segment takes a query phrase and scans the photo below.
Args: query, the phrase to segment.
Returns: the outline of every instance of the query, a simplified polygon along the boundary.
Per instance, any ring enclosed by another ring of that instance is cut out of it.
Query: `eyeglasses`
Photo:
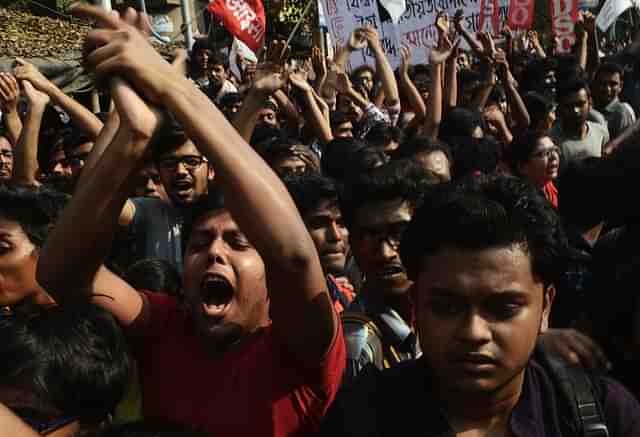
[[[209,161],[203,156],[188,155],[180,157],[165,158],[160,160],[159,165],[162,168],[168,170],[175,170],[178,166],[178,164],[182,164],[186,169],[191,171],[195,170],[204,163]]]
[[[537,152],[533,154],[533,158],[540,159],[550,159],[553,157],[559,158],[561,153],[560,148],[556,146],[557,147],[553,147],[538,151]]]

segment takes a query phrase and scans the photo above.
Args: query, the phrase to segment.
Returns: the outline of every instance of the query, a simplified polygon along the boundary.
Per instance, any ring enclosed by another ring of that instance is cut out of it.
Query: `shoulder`
[[[173,297],[163,293],[158,293],[147,291],[140,291],[143,302],[142,309],[139,315],[127,329],[128,333],[136,338],[147,338],[151,336],[163,336],[177,322],[185,318],[184,312],[177,300]]]
[[[635,397],[620,383],[608,377],[601,378],[605,388],[605,396],[603,408],[609,430],[609,435],[627,437],[640,435],[640,405]]]

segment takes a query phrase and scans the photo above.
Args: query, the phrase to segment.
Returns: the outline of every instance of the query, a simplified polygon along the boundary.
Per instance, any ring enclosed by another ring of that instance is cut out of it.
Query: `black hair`
[[[339,111],[333,111],[330,115],[330,126],[332,130],[336,128],[336,127],[340,125],[348,122],[351,123],[351,121],[349,117],[346,113]]]
[[[437,139],[427,136],[414,136],[402,143],[393,156],[394,159],[403,158],[411,158],[423,154],[427,154],[435,152],[441,152],[445,154],[451,166],[453,166],[453,159],[451,150],[447,144]]]
[[[140,290],[146,290],[161,293],[165,293],[180,300],[182,299],[181,286],[181,279],[180,275],[175,267],[165,259],[155,258],[144,258],[133,263],[128,269],[125,275],[125,280],[134,288]]]
[[[410,279],[417,280],[424,257],[435,254],[445,246],[453,246],[466,249],[480,249],[518,245],[530,254],[533,272],[547,285],[555,283],[565,269],[567,250],[567,241],[559,219],[549,202],[529,184],[517,178],[502,176],[479,176],[456,183],[438,185],[424,197],[423,204],[414,216],[401,241],[400,250],[401,258]]]
[[[191,205],[184,219],[183,230],[182,229],[183,252],[187,249],[188,244],[193,228],[201,218],[213,212],[226,210],[223,193],[220,188],[214,185],[210,185],[207,194],[201,197]]]
[[[226,55],[218,51],[214,51],[209,58],[208,63],[209,68],[210,68],[215,65],[222,65],[226,72],[229,68],[229,57]]]
[[[575,55],[568,54],[554,57],[556,65],[555,69],[557,82],[562,83],[572,79],[576,79],[588,81],[588,75],[584,69],[580,64],[578,59]]]
[[[455,137],[466,136],[471,137],[473,132],[477,127],[484,128],[482,116],[478,111],[473,111],[465,108],[455,107],[443,118],[440,129],[440,138],[451,145],[449,139]]]
[[[501,145],[495,140],[488,137],[477,139],[467,136],[463,137],[452,137],[448,143],[451,147],[454,161],[453,172],[456,178],[460,178],[477,173],[490,174],[494,172],[501,157]]]
[[[523,92],[532,91],[545,92],[545,84],[543,79],[547,72],[556,68],[555,60],[545,58],[543,59],[535,59],[531,60],[523,71],[520,83],[520,87]]]
[[[398,199],[409,202],[414,207],[418,206],[425,192],[431,185],[431,178],[420,165],[409,159],[390,161],[387,165],[372,169],[369,173],[356,175],[346,183],[342,194],[339,200],[339,206],[348,227],[353,226],[356,211],[366,205],[375,202],[387,201]]]
[[[172,423],[144,420],[145,421],[122,424],[112,427],[104,433],[101,433],[99,437],[209,437],[208,433],[196,430],[191,426]]]
[[[352,71],[351,76],[351,81],[355,83],[356,82],[359,75],[363,72],[370,72],[372,75],[375,83],[376,77],[376,71],[373,67],[369,66],[371,65],[363,64]]]
[[[541,139],[549,136],[549,134],[532,130],[528,130],[515,137],[510,145],[508,157],[514,173],[519,175],[519,166],[531,160],[537,146],[538,141]]]
[[[604,166],[602,158],[591,157],[583,160],[570,161],[561,176],[561,189],[558,196],[558,212],[566,226],[572,228],[581,233],[590,229],[604,220],[609,210],[607,206],[609,191],[605,188],[607,184],[605,171],[609,170]]]
[[[101,308],[89,303],[68,303],[63,306],[37,307],[32,313],[5,318],[0,321],[0,356],[6,357],[0,361],[0,384],[22,394],[7,405],[18,414],[40,420],[49,420],[62,417],[78,417],[81,423],[99,423],[111,412],[123,397],[129,381],[130,361],[125,337],[113,316]]]
[[[414,83],[417,75],[423,75],[427,76],[431,79],[431,71],[428,65],[424,64],[418,64],[414,65],[409,66],[409,76]]]
[[[558,102],[563,98],[578,92],[583,89],[584,89],[589,97],[591,95],[589,85],[585,80],[577,78],[573,78],[566,81],[560,83],[557,89],[556,94],[556,98]]]
[[[231,92],[223,95],[220,100],[219,105],[222,109],[233,106],[239,102],[243,102],[243,98],[241,94],[236,92]]]
[[[350,157],[357,151],[367,148],[367,144],[357,138],[335,138],[325,146],[321,159],[321,166],[323,174],[340,181],[345,179],[352,170],[348,164]]]
[[[263,145],[274,141],[278,141],[287,136],[282,129],[279,129],[267,124],[260,124],[255,127],[252,135],[250,143],[253,147],[258,147]]]
[[[531,119],[530,126],[535,127],[545,121],[548,115],[554,108],[553,103],[545,96],[535,91],[531,91],[521,96],[526,107]]]
[[[285,178],[284,182],[301,216],[303,216],[318,208],[321,202],[325,200],[337,200],[339,196],[339,190],[337,184],[331,179],[318,174],[310,173],[299,175],[292,175]]]
[[[624,77],[624,69],[619,64],[612,62],[607,62],[600,65],[595,75],[595,79],[602,73],[615,74],[619,74],[621,81]]]
[[[392,141],[399,143],[401,143],[403,138],[403,133],[401,129],[384,122],[380,122],[373,125],[364,138],[369,145],[375,147],[382,147],[388,144]]]
[[[17,222],[32,244],[42,248],[51,227],[55,222],[69,199],[68,195],[44,187],[36,189],[1,185],[0,190],[0,217]]]
[[[154,135],[150,143],[149,147],[151,151],[153,160],[156,164],[159,162],[162,156],[179,148],[189,140],[185,132],[175,119],[169,118],[158,131]]]

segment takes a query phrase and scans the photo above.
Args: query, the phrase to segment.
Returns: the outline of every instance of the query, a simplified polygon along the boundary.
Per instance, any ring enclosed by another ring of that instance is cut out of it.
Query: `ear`
[[[207,178],[209,182],[213,181],[215,177],[215,171],[211,165],[209,165],[208,168],[208,173]]]
[[[553,301],[554,301],[556,293],[555,285],[550,285],[544,290],[543,301],[542,315],[540,327],[539,333],[545,333],[549,328],[549,319]]]

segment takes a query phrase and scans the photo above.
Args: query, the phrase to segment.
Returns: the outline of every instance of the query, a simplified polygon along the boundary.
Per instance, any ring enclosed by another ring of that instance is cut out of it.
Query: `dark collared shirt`
[[[455,433],[450,426],[440,404],[432,396],[431,384],[428,370],[422,359],[403,362],[390,369],[381,372],[371,367],[351,386],[341,392],[329,411],[321,428],[321,436],[377,437],[390,436],[455,437]],[[568,437],[561,430],[559,412],[562,408],[561,401],[547,372],[542,366],[531,360],[526,370],[522,394],[510,417],[509,430],[514,437]],[[623,437],[640,436],[640,406],[637,401],[622,385],[608,378],[602,378],[605,389],[603,408],[610,436]]]

